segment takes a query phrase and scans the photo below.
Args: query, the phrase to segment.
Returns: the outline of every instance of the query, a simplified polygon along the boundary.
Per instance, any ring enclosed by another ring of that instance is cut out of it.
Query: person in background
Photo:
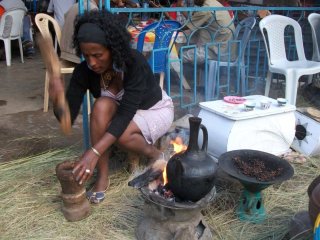
[[[229,0],[219,0],[220,3],[225,7],[232,7],[229,2]],[[234,18],[234,12],[232,10],[228,10],[229,14],[232,19]]]
[[[73,46],[73,38],[74,22],[79,12],[79,4],[77,3],[72,5],[66,13],[65,15],[65,19],[61,34],[61,38],[60,42],[61,42],[60,48],[61,52],[60,57],[64,60],[75,63],[80,63],[81,61],[79,57],[77,55],[75,50]],[[87,8],[87,1],[84,1],[84,7],[87,11],[87,9],[92,10],[98,10],[99,0],[90,0],[89,3],[88,1],[89,5]]]
[[[238,14],[238,20],[241,20],[245,18],[245,17],[254,16],[254,17],[257,16],[262,19],[263,18],[269,15],[271,15],[271,12],[269,10],[265,9],[260,9],[256,11],[239,11]],[[223,6],[228,7],[232,7],[229,2],[229,0],[218,0]],[[228,10],[231,18],[233,19],[234,17],[234,12],[232,10]],[[251,5],[246,5],[249,6]]]
[[[186,19],[184,15],[180,12],[168,12],[167,15],[170,20],[174,20],[178,21],[182,26],[185,23]],[[182,7],[184,4],[184,0],[177,0],[173,2],[170,6],[171,7],[176,7],[181,5]]]
[[[76,0],[50,0],[49,5],[47,11],[49,13],[53,13],[54,15],[54,17],[57,21],[60,27],[62,28],[64,24],[64,16],[67,11],[72,7],[72,5],[76,3]]]
[[[32,25],[31,20],[29,15],[27,15],[27,9],[23,1],[21,0],[4,0],[0,1],[0,22],[1,20],[1,16],[7,11],[18,9],[22,9],[26,11],[26,15],[24,16],[23,23],[23,34],[22,41],[24,54],[26,58],[33,58],[35,52],[34,49],[33,39],[31,35],[32,30],[31,32]],[[0,46],[0,59],[3,59],[4,51],[2,46]]]
[[[66,97],[69,104],[72,123],[77,116],[85,93],[89,89],[95,98],[90,120],[90,132],[92,147],[82,155],[73,170],[75,180],[81,185],[91,178],[95,168],[97,168],[97,178],[93,187],[87,193],[87,197],[91,203],[100,203],[105,197],[105,193],[109,185],[109,172],[108,162],[111,145],[116,144],[125,149],[147,157],[152,162],[160,163],[163,158],[163,153],[154,146],[155,141],[167,132],[173,122],[174,114],[174,108],[172,100],[160,87],[156,80],[149,64],[144,56],[138,51],[130,47],[131,36],[117,14],[103,10],[101,11],[87,11],[77,18],[74,30],[74,45],[78,55],[83,55],[85,60],[75,68],[66,93]],[[59,95],[65,91],[61,79],[50,79],[50,96],[55,104]],[[53,109],[56,113],[56,105]]]
[[[209,49],[208,53],[210,59],[218,59],[218,53],[220,50],[220,60],[225,61],[228,59],[229,52],[228,51],[228,41],[233,39],[233,33],[235,32],[235,28],[231,17],[228,11],[217,11],[213,12],[205,11],[198,11],[192,13],[190,21],[186,24],[186,28],[192,31],[196,31],[190,42],[192,44],[197,44],[197,59],[198,63],[203,63],[205,60],[205,44],[213,42],[217,43],[221,43],[220,47],[217,45],[213,45],[208,48]],[[201,7],[219,7],[223,8],[223,5],[216,0],[194,0],[194,5]],[[183,58],[184,62],[194,62],[194,49],[189,49],[184,52]],[[236,52],[237,47],[236,44],[232,44],[230,52],[232,59]],[[184,7],[184,1],[177,1],[177,7]],[[188,18],[187,12],[183,12],[183,15]],[[205,26],[205,29],[200,29],[198,28]]]
[[[77,55],[75,50],[73,46],[73,41],[72,37],[73,37],[74,22],[79,12],[79,5],[80,4],[76,3],[69,9],[65,15],[65,21],[64,25],[62,29],[61,38],[61,44],[60,48],[61,52],[60,57],[64,60],[74,63],[80,63],[81,59]],[[95,11],[99,10],[99,0],[90,0],[88,1],[89,5],[87,8],[87,1],[88,0],[84,1],[84,9],[86,10]],[[121,15],[122,21],[127,21],[127,19],[123,19],[123,14],[119,14],[120,17]],[[102,2],[103,5],[104,5],[104,0]],[[102,8],[105,6],[100,7]]]
[[[117,8],[121,8],[125,7],[130,8],[136,8],[140,7],[140,5],[138,1],[134,0],[111,0],[111,7]]]

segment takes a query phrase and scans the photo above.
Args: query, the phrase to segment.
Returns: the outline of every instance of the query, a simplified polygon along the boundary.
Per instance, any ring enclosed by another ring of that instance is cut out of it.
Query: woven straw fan
[[[61,68],[59,59],[53,47],[52,39],[48,38],[44,38],[40,35],[37,40],[42,57],[44,61],[49,78],[49,82],[52,81],[62,81],[60,70]],[[54,98],[53,106],[54,104],[55,113],[57,114],[60,121],[61,128],[64,134],[70,134],[71,130],[71,120],[69,106],[65,97],[65,92],[60,92],[55,100]]]

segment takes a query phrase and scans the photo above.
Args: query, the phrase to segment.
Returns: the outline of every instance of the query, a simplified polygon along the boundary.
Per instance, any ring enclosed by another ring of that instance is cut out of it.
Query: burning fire
[[[177,136],[175,139],[170,141],[170,144],[172,144],[174,149],[174,153],[172,155],[176,153],[182,152],[183,151],[187,149],[187,146],[183,144],[183,139],[181,137]],[[162,174],[163,178],[163,185],[166,185],[168,182],[167,176],[166,165]]]
[[[174,149],[174,153],[178,153],[187,149],[187,146],[183,144],[183,139],[180,137],[178,136],[174,139],[176,140],[172,140],[171,139],[170,144],[172,144]]]
[[[162,174],[163,178],[163,185],[165,186],[168,182],[167,176],[166,165],[165,167]]]

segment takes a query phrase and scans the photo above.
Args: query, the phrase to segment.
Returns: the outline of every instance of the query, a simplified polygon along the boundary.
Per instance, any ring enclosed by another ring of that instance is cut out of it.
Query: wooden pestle
[[[49,78],[49,82],[52,81],[62,81],[61,76],[60,68],[61,68],[59,59],[53,47],[53,43],[51,38],[44,38],[40,36],[37,38],[37,42],[48,73]],[[68,103],[65,97],[65,93],[61,92],[53,99],[53,103],[55,111],[60,122],[60,125],[63,132],[66,135],[71,133],[71,122],[70,111]]]

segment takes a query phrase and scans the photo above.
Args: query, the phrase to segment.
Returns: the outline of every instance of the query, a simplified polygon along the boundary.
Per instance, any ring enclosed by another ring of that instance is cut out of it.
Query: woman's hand
[[[53,102],[56,102],[60,95],[64,95],[64,85],[62,79],[59,77],[50,76],[49,79],[49,95]]]
[[[65,96],[64,89],[64,84],[61,78],[59,77],[50,76],[49,79],[49,95],[53,102],[54,113],[58,120],[59,120],[63,133],[67,135],[71,133],[71,118],[69,106]]]
[[[93,174],[94,169],[97,163],[98,159],[97,155],[93,152],[93,151],[90,150],[86,151],[78,162],[76,162],[76,164],[72,172],[76,181],[81,185],[85,183],[88,179],[90,179]]]

